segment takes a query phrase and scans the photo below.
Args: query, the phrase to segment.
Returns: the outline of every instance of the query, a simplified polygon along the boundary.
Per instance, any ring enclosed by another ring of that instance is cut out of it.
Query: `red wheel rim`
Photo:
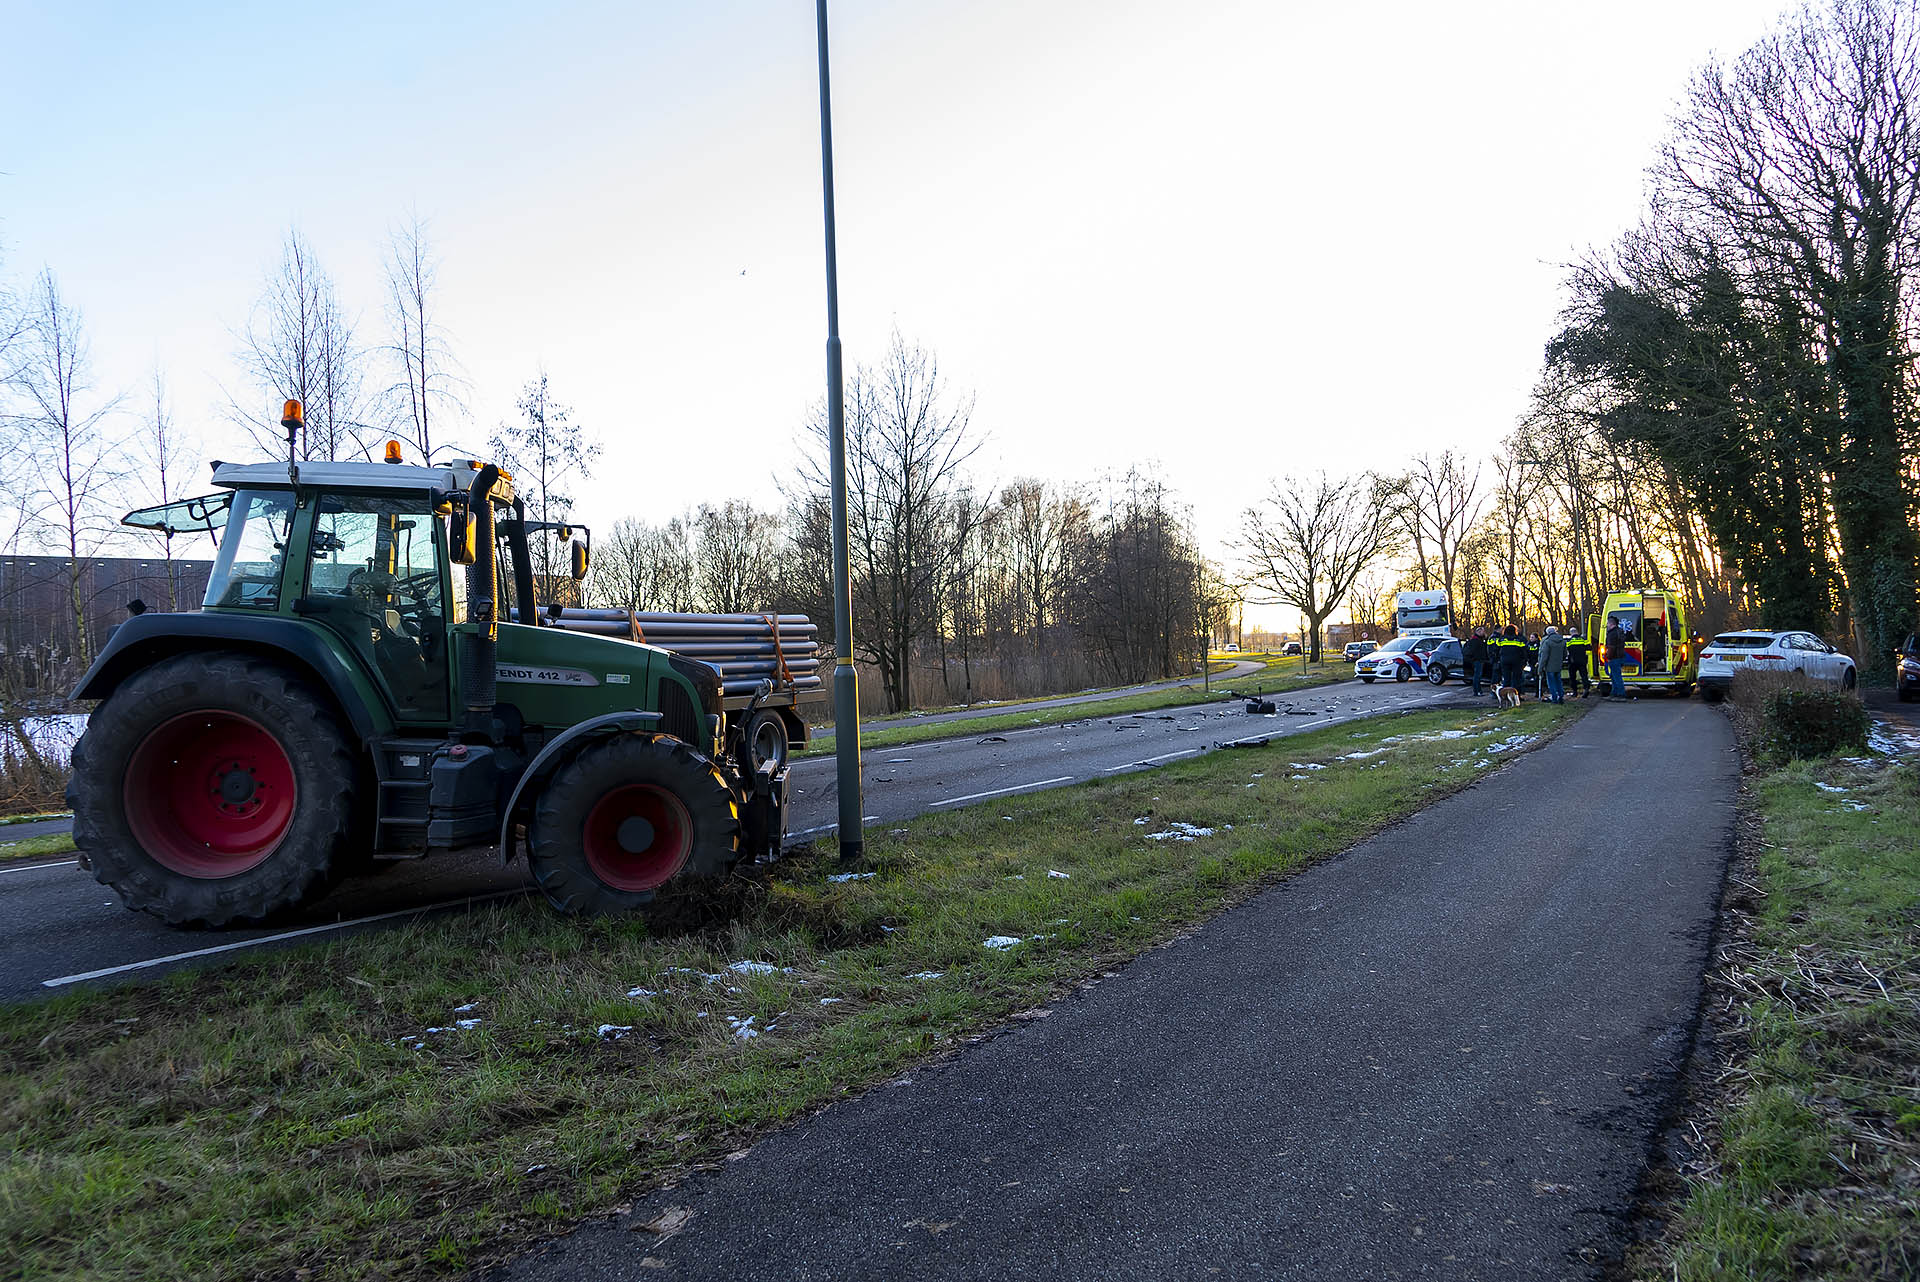
[[[298,796],[291,762],[277,738],[257,722],[232,712],[206,711],[178,715],[150,732],[131,756],[123,788],[124,807],[133,837],[163,867],[186,876],[210,880],[237,875],[257,866],[275,851],[290,827]]]
[[[637,892],[655,889],[675,876],[686,864],[693,846],[693,824],[687,806],[669,790],[653,784],[631,784],[609,791],[594,805],[583,824],[582,843],[590,871],[604,884],[619,891]]]

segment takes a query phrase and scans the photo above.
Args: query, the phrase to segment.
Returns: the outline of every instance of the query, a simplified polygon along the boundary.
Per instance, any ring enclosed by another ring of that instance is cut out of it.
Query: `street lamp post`
[[[851,642],[851,604],[846,504],[844,413],[842,355],[838,324],[836,236],[831,123],[827,0],[816,0],[827,303],[827,402],[829,431],[835,644],[834,697],[840,855],[845,860],[859,859],[864,853],[857,682]]]

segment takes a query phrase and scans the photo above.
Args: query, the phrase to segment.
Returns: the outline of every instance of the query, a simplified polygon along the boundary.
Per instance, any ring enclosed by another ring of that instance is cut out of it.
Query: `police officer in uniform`
[[[1591,693],[1592,683],[1589,674],[1589,641],[1584,635],[1569,633],[1566,646],[1566,668],[1568,676],[1568,692],[1578,697],[1586,697]]]

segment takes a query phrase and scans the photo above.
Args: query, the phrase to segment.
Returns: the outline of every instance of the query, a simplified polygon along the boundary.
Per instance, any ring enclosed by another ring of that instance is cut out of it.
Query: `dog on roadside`
[[[1511,686],[1502,686],[1497,691],[1497,696],[1501,705],[1519,708],[1521,701],[1521,694],[1518,688]]]

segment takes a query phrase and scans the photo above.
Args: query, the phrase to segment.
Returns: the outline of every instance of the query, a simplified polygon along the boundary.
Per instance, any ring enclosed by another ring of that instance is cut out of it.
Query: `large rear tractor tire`
[[[74,809],[74,839],[99,881],[115,890],[129,907],[150,913],[171,924],[219,927],[260,920],[329,888],[353,832],[356,761],[328,703],[306,683],[269,661],[228,653],[182,655],[156,664],[130,677],[94,711],[74,753],[69,797]]]
[[[569,914],[609,914],[630,911],[652,902],[659,889],[673,879],[717,880],[727,875],[739,857],[742,828],[734,794],[713,764],[681,740],[664,736],[623,735],[586,748],[556,773],[536,804],[529,829],[529,863],[537,884],[556,909]]]

